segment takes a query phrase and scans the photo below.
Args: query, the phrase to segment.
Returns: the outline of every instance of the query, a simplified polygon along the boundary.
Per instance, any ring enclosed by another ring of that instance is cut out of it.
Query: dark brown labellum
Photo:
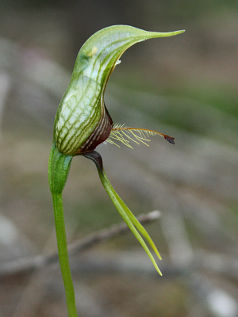
[[[83,154],[88,152],[92,152],[99,144],[103,142],[109,137],[111,130],[113,126],[113,121],[106,107],[104,107],[104,112],[100,121],[97,127],[96,128],[76,154]]]

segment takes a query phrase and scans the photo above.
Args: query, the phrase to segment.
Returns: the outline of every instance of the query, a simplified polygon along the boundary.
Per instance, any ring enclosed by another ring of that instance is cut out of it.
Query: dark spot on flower
[[[171,144],[175,144],[175,140],[174,142],[175,138],[167,135],[164,135],[164,139],[166,140]]]

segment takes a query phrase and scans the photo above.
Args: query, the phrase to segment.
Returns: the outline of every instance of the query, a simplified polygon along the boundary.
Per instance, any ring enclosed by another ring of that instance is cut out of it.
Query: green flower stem
[[[78,317],[77,313],[75,301],[75,295],[73,283],[70,269],[68,253],[67,248],[67,242],[65,228],[63,207],[62,196],[62,192],[67,179],[68,174],[71,164],[72,156],[61,154],[53,144],[50,155],[49,164],[49,180],[53,203],[55,222],[56,233],[59,259],[62,276],[64,285],[68,314],[69,317]]]
[[[62,199],[62,194],[52,194],[54,210],[55,224],[57,241],[59,261],[63,280],[65,291],[66,300],[68,312],[69,317],[77,317],[77,314],[75,300],[75,295],[73,283],[70,269],[68,253],[67,248],[67,244],[65,228],[63,208]]]

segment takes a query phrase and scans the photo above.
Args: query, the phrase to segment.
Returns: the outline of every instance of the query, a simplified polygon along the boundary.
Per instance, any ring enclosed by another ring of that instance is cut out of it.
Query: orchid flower
[[[117,146],[123,144],[131,148],[135,144],[141,143],[147,145],[150,136],[157,135],[161,136],[170,143],[174,143],[174,138],[155,130],[127,127],[118,124],[114,125],[111,117],[104,103],[104,93],[110,75],[120,60],[121,55],[130,47],[135,44],[148,39],[173,36],[184,32],[184,30],[172,32],[148,32],[128,25],[115,25],[103,29],[95,33],[84,43],[78,54],[73,71],[70,83],[59,105],[55,119],[53,141],[49,162],[49,181],[53,202],[59,259],[65,290],[68,313],[70,317],[77,317],[74,290],[69,264],[63,210],[62,194],[67,178],[73,156],[81,155],[95,162],[101,182],[117,210],[149,257],[157,272],[162,274],[151,251],[152,249],[159,260],[161,258],[160,254],[150,236],[145,229],[113,188],[105,173],[101,156],[95,149],[100,143],[106,141]]]

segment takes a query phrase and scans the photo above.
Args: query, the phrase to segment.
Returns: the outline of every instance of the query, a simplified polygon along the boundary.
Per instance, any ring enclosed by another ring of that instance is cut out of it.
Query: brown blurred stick
[[[14,275],[25,274],[29,274],[37,270],[39,270],[51,264],[57,263],[58,257],[57,253],[54,253],[46,255],[39,255],[15,260],[2,265],[0,268],[0,279],[6,278]],[[79,253],[92,247],[100,243],[108,240],[116,236],[118,236],[128,232],[129,230],[126,224],[122,223],[108,227],[110,228],[100,230],[91,234],[84,238],[69,245],[69,254],[72,255]],[[142,214],[138,216],[138,220],[143,224],[149,223],[154,221],[158,219],[162,213],[156,210],[146,214]]]

